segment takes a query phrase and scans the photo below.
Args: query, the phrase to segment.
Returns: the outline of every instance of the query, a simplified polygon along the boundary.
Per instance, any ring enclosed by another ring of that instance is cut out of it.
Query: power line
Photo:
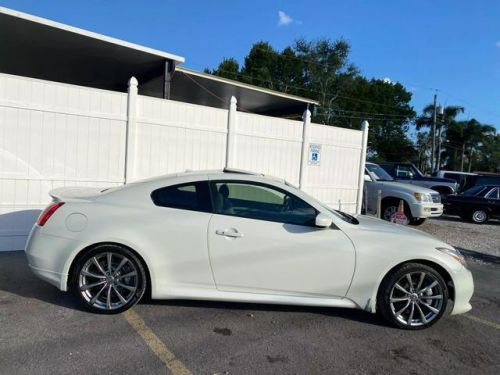
[[[234,74],[241,77],[248,78],[252,80],[270,84],[275,87],[279,86],[277,82],[270,80],[263,79],[251,76],[241,73],[237,73],[229,71],[222,69],[218,69],[218,71],[230,74]],[[384,107],[390,108],[397,109],[401,111],[400,107],[395,106],[377,102],[341,95],[335,95],[337,97],[349,100],[372,104]],[[308,88],[298,86],[290,85],[285,85],[289,88],[293,88],[307,93],[313,93],[322,95],[323,93],[319,91]],[[409,113],[413,111],[407,110],[409,111],[403,111]]]

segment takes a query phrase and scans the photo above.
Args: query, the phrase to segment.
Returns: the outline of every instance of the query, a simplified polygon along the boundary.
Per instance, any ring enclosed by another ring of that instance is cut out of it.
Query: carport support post
[[[230,103],[228,115],[227,133],[226,152],[226,159],[225,168],[234,168],[235,164],[235,142],[236,138],[237,116],[237,100],[233,95],[230,100]]]
[[[356,213],[361,214],[362,203],[363,197],[364,183],[365,161],[366,163],[367,145],[368,137],[369,125],[368,121],[364,120],[361,125],[362,135],[362,145],[360,159],[359,171],[358,190],[356,208]]]
[[[303,129],[302,140],[301,161],[299,175],[299,188],[304,189],[307,176],[306,170],[307,166],[308,153],[309,141],[309,132],[311,124],[311,113],[308,108],[303,114]]]
[[[137,103],[138,87],[138,82],[135,77],[131,77],[128,83],[127,112],[125,146],[124,175],[124,184],[128,183],[133,174],[135,169],[136,157],[135,158],[136,144],[137,125],[136,116]]]

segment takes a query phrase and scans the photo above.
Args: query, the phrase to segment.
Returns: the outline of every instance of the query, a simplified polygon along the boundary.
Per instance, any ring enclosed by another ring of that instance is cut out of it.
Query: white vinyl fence
[[[52,82],[4,74],[0,74],[0,250],[22,250],[29,232],[40,211],[51,200],[47,192],[59,186],[89,186],[110,187],[147,177],[186,170],[221,169],[225,166],[278,176],[286,179],[334,208],[342,207],[346,212],[355,212],[360,207],[358,195],[366,151],[367,126],[364,132],[310,123],[310,114],[307,110],[302,122],[238,112],[236,101],[233,97],[226,110],[137,95],[137,80],[131,78],[128,94]]]

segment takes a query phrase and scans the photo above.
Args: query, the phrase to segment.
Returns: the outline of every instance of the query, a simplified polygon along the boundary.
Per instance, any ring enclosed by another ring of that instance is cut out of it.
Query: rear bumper
[[[438,217],[443,214],[443,204],[437,203],[419,203],[417,204],[410,204],[411,213],[414,218],[421,218]]]
[[[28,239],[25,250],[29,265],[32,271],[43,280],[55,286],[63,291],[67,291],[68,274],[68,270],[71,259],[71,255],[82,244],[78,241],[65,238],[44,234],[41,227],[35,225],[32,230]]]

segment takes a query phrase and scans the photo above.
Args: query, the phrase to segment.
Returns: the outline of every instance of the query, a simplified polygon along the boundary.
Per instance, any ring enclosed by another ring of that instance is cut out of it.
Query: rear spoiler
[[[85,201],[90,200],[100,195],[104,189],[102,188],[80,187],[60,187],[50,191],[49,194],[54,201],[72,201],[77,200]]]

